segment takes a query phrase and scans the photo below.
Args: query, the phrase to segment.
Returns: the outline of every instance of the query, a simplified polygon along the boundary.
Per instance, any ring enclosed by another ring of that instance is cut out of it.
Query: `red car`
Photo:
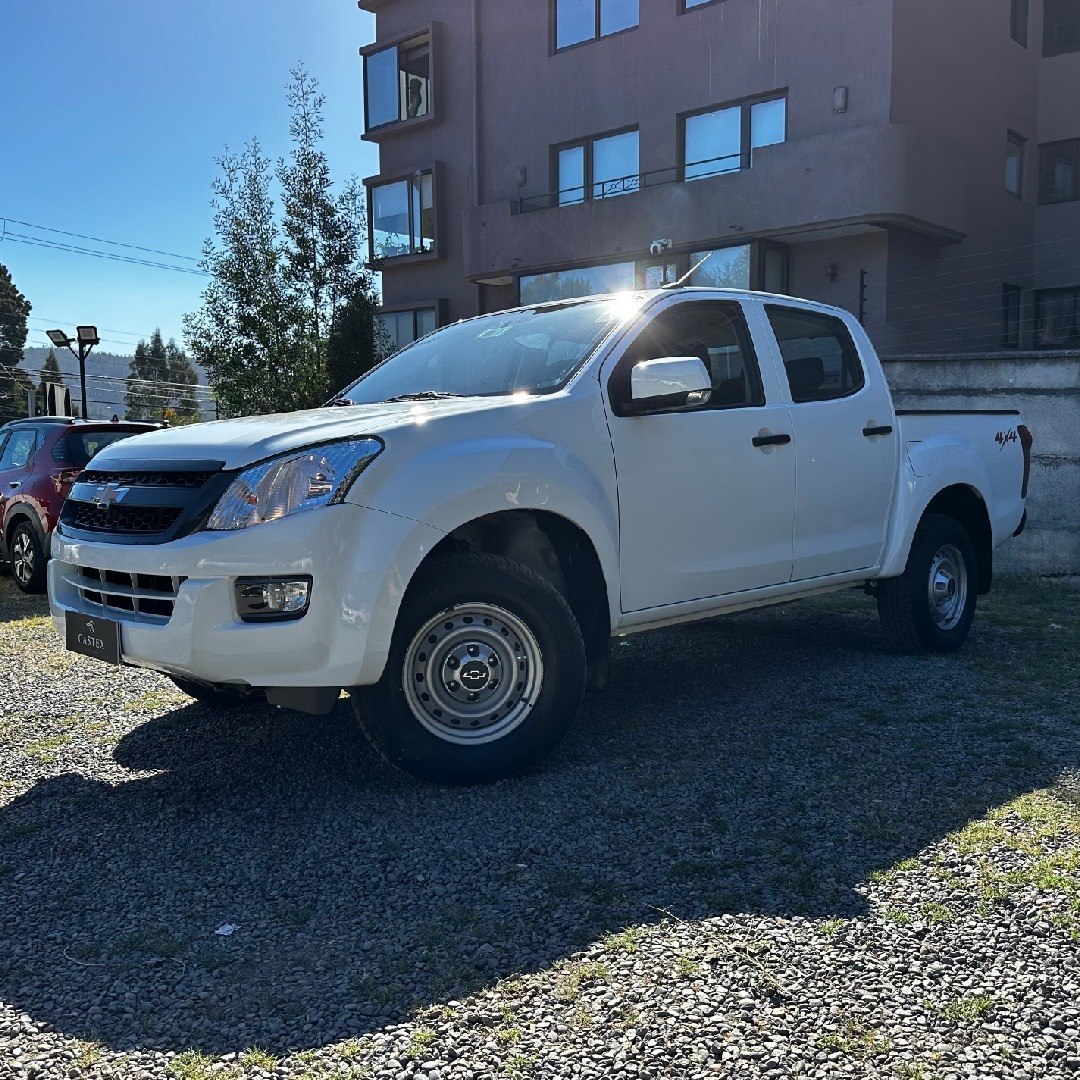
[[[26,593],[39,593],[45,590],[50,537],[72,483],[94,455],[106,445],[135,434],[160,428],[162,424],[139,422],[106,422],[84,421],[63,417],[37,417],[11,422],[0,428],[0,563],[9,562],[16,585]]]

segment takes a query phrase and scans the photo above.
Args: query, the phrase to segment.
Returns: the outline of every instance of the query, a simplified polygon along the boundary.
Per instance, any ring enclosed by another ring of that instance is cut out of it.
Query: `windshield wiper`
[[[324,407],[351,407],[356,405],[356,403],[345,397],[337,397],[325,403]]]
[[[430,390],[418,392],[408,393],[399,395],[385,399],[389,402],[398,402],[418,400],[435,400],[449,398],[460,398],[466,396],[461,394]]]

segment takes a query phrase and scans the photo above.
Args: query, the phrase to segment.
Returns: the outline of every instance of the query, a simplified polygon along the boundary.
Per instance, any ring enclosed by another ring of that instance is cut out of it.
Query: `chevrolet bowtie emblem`
[[[122,500],[129,490],[115,483],[110,483],[100,487],[95,495],[91,497],[90,502],[101,507],[108,507]]]

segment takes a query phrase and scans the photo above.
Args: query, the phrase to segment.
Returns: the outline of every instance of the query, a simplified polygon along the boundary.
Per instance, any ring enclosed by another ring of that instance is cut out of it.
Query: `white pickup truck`
[[[868,336],[848,313],[818,304],[747,292],[672,288],[563,302],[486,315],[438,330],[383,362],[324,409],[230,420],[136,436],[103,450],[75,484],[54,537],[49,582],[53,617],[69,648],[101,659],[159,670],[198,700],[232,705],[262,693],[272,705],[328,713],[347,688],[369,739],[392,764],[436,782],[473,784],[520,772],[548,754],[573,721],[584,690],[604,687],[611,637],[857,586],[874,592],[886,634],[905,650],[950,651],[962,645],[978,596],[990,588],[994,547],[1023,528],[1032,437],[1016,412],[897,412]]]

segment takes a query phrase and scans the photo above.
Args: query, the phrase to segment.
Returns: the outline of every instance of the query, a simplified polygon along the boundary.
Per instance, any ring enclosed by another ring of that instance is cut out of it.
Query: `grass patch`
[[[582,989],[588,986],[603,982],[610,978],[611,972],[608,964],[588,961],[582,961],[571,965],[565,970],[555,989],[554,995],[557,1000],[565,1003],[576,1001],[579,997]]]
[[[275,1055],[261,1047],[253,1047],[241,1053],[238,1059],[239,1064],[246,1068],[257,1068],[269,1070],[276,1067],[278,1059]]]
[[[430,1057],[430,1052],[437,1038],[436,1032],[426,1028],[421,1028],[413,1031],[405,1051],[407,1057],[415,1060]]]
[[[635,953],[646,934],[645,927],[628,927],[619,932],[607,935],[603,940],[602,944],[608,952],[617,953]]]
[[[235,1069],[214,1069],[214,1060],[207,1054],[192,1049],[184,1052],[173,1059],[166,1068],[167,1075],[175,1080],[224,1080],[228,1080],[239,1075]]]
[[[64,734],[57,734],[34,741],[26,746],[26,753],[42,764],[51,764],[55,762],[59,752],[71,742],[71,736]]]
[[[982,1021],[993,1008],[995,1004],[994,999],[989,995],[976,995],[971,997],[951,999],[932,1007],[940,1016],[951,1022],[961,1024],[976,1024]]]
[[[677,959],[675,969],[676,976],[680,979],[688,980],[696,977],[701,973],[702,969],[700,964],[687,954],[683,953]]]
[[[818,928],[820,933],[825,936],[830,938],[836,936],[844,926],[845,920],[838,918],[832,918],[824,921]]]
[[[955,916],[951,909],[939,902],[930,902],[921,906],[920,913],[923,919],[933,925],[944,925],[953,921]]]
[[[308,925],[311,920],[312,914],[310,909],[302,906],[285,906],[275,910],[274,915],[282,925],[292,929],[299,929]]]
[[[151,925],[135,931],[120,938],[113,947],[113,952],[126,953],[143,952],[163,958],[176,958],[185,950],[186,944],[183,940],[173,935],[169,929],[162,925]]]
[[[819,1038],[817,1044],[820,1049],[862,1059],[868,1058],[887,1053],[891,1048],[891,1042],[884,1036],[863,1025],[848,1023],[838,1032],[829,1033]]]
[[[104,1053],[104,1048],[100,1043],[89,1041],[81,1041],[76,1044],[74,1063],[77,1068],[81,1070],[89,1069],[101,1061]]]

